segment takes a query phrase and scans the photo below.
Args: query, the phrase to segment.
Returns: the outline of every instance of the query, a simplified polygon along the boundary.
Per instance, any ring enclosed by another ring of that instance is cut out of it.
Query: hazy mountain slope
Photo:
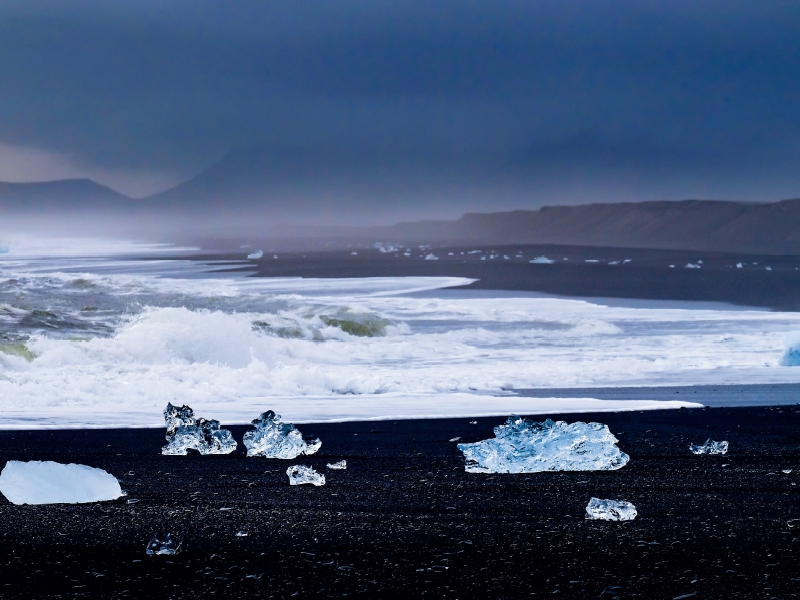
[[[41,211],[56,212],[68,212],[94,210],[116,210],[130,208],[134,200],[111,189],[87,179],[69,179],[45,182],[23,183],[0,183],[0,208],[8,213],[28,213]]]

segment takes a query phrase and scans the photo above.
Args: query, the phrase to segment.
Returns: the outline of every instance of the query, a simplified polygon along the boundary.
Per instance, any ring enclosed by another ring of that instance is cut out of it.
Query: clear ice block
[[[485,473],[524,473],[550,471],[616,470],[627,464],[630,458],[615,445],[618,440],[612,435],[606,424],[577,422],[569,424],[562,421],[555,422],[549,419],[539,423],[512,415],[505,423],[494,428],[495,438],[474,443],[458,444],[465,457],[465,468],[466,472]]]
[[[292,459],[302,455],[311,455],[318,451],[321,446],[321,441],[317,438],[305,439],[293,424],[281,422],[281,416],[270,410],[262,414],[252,422],[256,429],[245,432],[243,442],[247,449],[247,456],[286,459]]]
[[[698,455],[703,454],[726,454],[728,450],[729,442],[725,441],[718,442],[714,441],[709,438],[703,445],[690,444],[690,451],[694,454]]]
[[[163,412],[167,428],[166,437],[168,444],[162,448],[162,455],[187,455],[191,450],[203,455],[216,454],[229,454],[237,448],[237,443],[233,438],[229,430],[221,429],[219,421],[195,417],[192,409],[185,405],[179,408],[169,403]]]
[[[181,542],[169,533],[164,534],[156,533],[146,547],[146,555],[175,555],[181,551]]]
[[[636,507],[632,504],[626,501],[620,500],[600,499],[592,497],[586,508],[586,519],[593,520],[622,521],[626,521],[633,520],[637,515]]]
[[[329,463],[325,466],[330,469],[335,470],[343,470],[347,468],[347,465],[346,460],[342,460],[334,463]]]
[[[317,473],[312,467],[301,465],[295,465],[288,467],[286,472],[289,478],[290,485],[297,485],[310,484],[316,486],[320,486],[325,485],[326,480],[324,474]]]

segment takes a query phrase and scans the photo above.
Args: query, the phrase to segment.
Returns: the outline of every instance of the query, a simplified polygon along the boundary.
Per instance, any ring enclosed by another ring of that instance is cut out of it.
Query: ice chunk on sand
[[[257,260],[262,258],[263,256],[263,252],[262,250],[258,250],[254,252],[247,255],[247,258],[253,260]]]
[[[616,470],[628,463],[630,457],[614,445],[618,440],[612,435],[606,424],[577,422],[569,424],[562,421],[555,422],[549,419],[539,422],[512,416],[506,422],[494,428],[495,438],[469,444],[458,444],[457,448],[464,453],[467,472],[527,473],[531,472],[554,471]]]
[[[346,460],[342,460],[334,463],[329,463],[327,464],[327,468],[334,470],[343,470],[347,468]]]
[[[169,533],[164,534],[156,533],[148,544],[146,550],[146,555],[175,555],[181,551],[181,542]]]
[[[620,500],[600,499],[592,497],[586,508],[586,519],[595,520],[620,521],[626,521],[633,520],[637,515],[637,511],[634,505],[626,501]]]
[[[294,465],[289,467],[286,472],[289,477],[289,481],[290,485],[297,485],[310,484],[316,486],[320,486],[325,485],[325,475],[317,472],[312,467],[301,465]]]
[[[167,428],[166,437],[168,444],[162,448],[162,455],[187,455],[189,450],[195,451],[203,455],[214,454],[227,454],[233,452],[237,447],[237,443],[233,438],[230,431],[220,428],[219,421],[195,417],[192,409],[185,405],[179,408],[169,403],[163,412]]]
[[[727,454],[729,442],[725,441],[718,442],[714,441],[709,438],[704,444],[700,445],[690,444],[690,451],[696,455],[703,454]]]
[[[0,476],[0,492],[13,504],[87,503],[116,499],[123,495],[118,480],[112,475],[101,469],[78,464],[65,464],[49,461],[36,461],[24,462],[11,460],[7,462]]]
[[[281,416],[270,410],[262,414],[256,419],[251,422],[256,428],[245,433],[243,442],[247,449],[247,456],[288,459],[292,459],[298,456],[314,454],[321,446],[321,441],[317,438],[312,438],[305,440],[293,424],[281,422]]]

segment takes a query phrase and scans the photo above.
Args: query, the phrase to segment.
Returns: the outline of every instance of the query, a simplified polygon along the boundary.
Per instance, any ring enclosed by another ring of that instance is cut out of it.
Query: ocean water
[[[192,405],[200,415],[230,423],[244,423],[270,408],[294,422],[329,420],[525,414],[691,406],[688,402],[521,396],[516,391],[530,389],[788,383],[800,382],[800,368],[780,364],[790,342],[800,330],[800,314],[738,309],[732,307],[617,303],[546,297],[540,295],[448,289],[470,282],[460,278],[267,279],[220,272],[216,265],[182,258],[187,249],[130,244],[61,240],[52,253],[44,240],[8,244],[9,252],[0,256],[0,427],[155,426],[163,424],[162,409],[167,403]]]

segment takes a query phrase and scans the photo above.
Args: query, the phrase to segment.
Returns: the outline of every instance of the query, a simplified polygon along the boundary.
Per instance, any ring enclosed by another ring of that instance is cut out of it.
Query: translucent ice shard
[[[634,505],[626,501],[620,500],[599,499],[592,497],[586,508],[586,519],[595,520],[622,521],[626,521],[633,520],[637,515],[637,511]]]
[[[13,504],[86,503],[117,499],[123,495],[118,480],[112,475],[101,469],[78,464],[64,464],[48,461],[36,461],[24,462],[11,460],[7,462],[0,476],[0,492]]]
[[[262,258],[263,256],[263,252],[262,250],[258,250],[254,252],[247,255],[247,258],[251,260],[257,260]]]
[[[294,465],[289,467],[286,472],[289,477],[289,481],[290,485],[297,485],[310,484],[316,486],[320,486],[325,485],[325,475],[317,472],[312,467],[301,465]]]
[[[146,547],[146,551],[147,555],[175,555],[181,551],[181,542],[169,533],[164,534],[156,533]]]
[[[347,468],[346,460],[342,460],[334,463],[329,463],[327,464],[327,468],[334,470],[343,470]]]
[[[203,455],[214,454],[227,454],[232,452],[238,447],[229,430],[220,429],[219,421],[195,417],[192,409],[185,405],[179,408],[169,403],[163,412],[167,428],[166,437],[168,444],[162,448],[162,455],[187,455],[190,450]]]
[[[293,424],[281,422],[279,415],[270,410],[262,414],[252,422],[256,429],[244,433],[244,444],[247,449],[247,456],[288,459],[292,459],[302,455],[312,455],[321,447],[321,441],[317,438],[312,438],[305,440]]]
[[[690,451],[695,454],[727,454],[729,442],[725,441],[718,442],[714,441],[709,438],[703,445],[690,444]]]
[[[630,457],[619,450],[615,444],[618,440],[610,433],[608,426],[600,423],[567,422],[547,420],[538,422],[512,416],[506,422],[494,428],[495,438],[468,444],[458,444],[458,449],[464,452],[466,472],[526,473],[548,471],[616,470],[628,463]]]

